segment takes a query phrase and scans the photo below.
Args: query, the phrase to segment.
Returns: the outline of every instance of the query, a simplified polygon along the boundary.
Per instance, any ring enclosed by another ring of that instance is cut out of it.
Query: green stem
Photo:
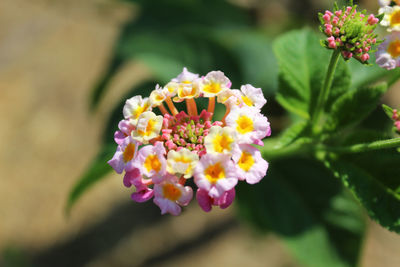
[[[269,139],[271,140],[266,141],[264,146],[261,150],[262,155],[264,159],[269,160],[274,160],[301,154],[306,154],[310,151],[312,146],[310,146],[311,142],[311,139],[307,138],[300,138],[295,142],[287,146],[280,148],[275,148],[276,142],[279,139],[273,140]]]
[[[334,50],[331,57],[327,72],[325,78],[324,83],[321,89],[313,115],[311,119],[312,124],[314,133],[318,133],[318,126],[322,112],[323,112],[324,106],[329,96],[330,91],[335,71],[340,55],[340,50]]]
[[[400,147],[400,138],[391,138],[393,139],[382,140],[371,142],[372,143],[357,144],[349,146],[336,146],[334,147],[328,146],[321,144],[317,146],[317,150],[322,150],[331,152],[346,153],[358,153],[371,151],[385,149]]]
[[[341,154],[358,153],[367,152],[377,150],[393,148],[400,147],[400,138],[395,138],[384,140],[375,141],[370,143],[357,144],[349,146],[330,146],[322,144],[315,144],[312,139],[308,138],[300,138],[295,142],[285,147],[281,148],[275,148],[276,143],[280,140],[278,138],[270,139],[266,141],[264,147],[261,149],[262,157],[267,160],[275,160],[289,157],[299,155],[311,155],[315,152],[333,152]]]

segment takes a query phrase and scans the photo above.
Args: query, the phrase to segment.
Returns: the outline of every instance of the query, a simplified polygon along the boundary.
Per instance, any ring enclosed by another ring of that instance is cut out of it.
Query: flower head
[[[236,163],[238,176],[240,180],[246,180],[250,184],[254,184],[259,182],[266,174],[268,167],[268,162],[263,159],[259,150],[252,146],[247,144],[239,145],[240,150],[236,153],[232,157],[235,163]]]
[[[137,122],[139,117],[143,112],[152,110],[151,109],[151,104],[149,98],[144,98],[143,100],[141,96],[135,96],[125,101],[126,102],[123,109],[123,114],[126,120],[127,119],[128,119],[132,121],[132,125],[135,125]]]
[[[233,128],[226,126],[227,127],[216,126],[212,126],[208,134],[205,138],[205,146],[207,153],[214,154],[225,154],[232,155],[233,151],[237,148],[238,144],[237,143],[237,136],[236,132]]]
[[[135,159],[134,167],[138,168],[141,172],[141,174],[149,178],[159,178],[165,175],[166,171],[166,162],[165,155],[166,151],[162,143],[163,142],[156,142],[155,145],[151,145],[145,146],[140,149],[136,161]]]
[[[116,152],[111,160],[108,161],[108,164],[112,166],[116,172],[120,174],[121,173],[125,170],[128,171],[132,170],[134,166],[133,165],[135,161],[139,143],[134,140],[131,136],[126,137],[122,142],[117,148]]]
[[[382,7],[389,6],[390,5],[392,1],[390,0],[378,0],[379,5]]]
[[[223,193],[220,197],[216,198],[210,197],[207,191],[203,189],[198,189],[196,194],[196,198],[200,206],[203,210],[207,212],[211,211],[213,205],[214,206],[218,206],[223,209],[229,207],[232,203],[235,197],[235,190],[234,188],[230,190]]]
[[[241,86],[240,90],[242,94],[241,96],[241,100],[242,100],[244,104],[250,107],[254,107],[259,110],[265,105],[267,101],[266,100],[263,95],[261,88],[256,88],[249,84],[248,84]]]
[[[137,121],[136,129],[132,132],[132,137],[136,140],[140,142],[145,144],[149,142],[149,140],[151,140],[158,136],[162,126],[163,118],[162,116],[156,116],[156,114],[150,111],[146,111],[140,115]]]
[[[210,211],[212,206],[227,207],[233,202],[235,195],[235,187],[240,179],[251,184],[259,182],[266,174],[268,165],[255,145],[263,145],[262,139],[272,133],[267,118],[261,114],[261,108],[266,102],[261,89],[248,84],[241,86],[241,90],[231,89],[231,81],[220,71],[212,71],[204,76],[192,73],[185,68],[182,73],[161,88],[158,84],[147,99],[137,95],[127,100],[123,110],[124,118],[118,125],[119,130],[115,134],[114,139],[118,145],[116,153],[109,163],[119,174],[125,171],[123,182],[125,186],[134,188],[131,198],[138,203],[154,198],[154,203],[160,207],[162,214],[169,213],[177,216],[181,211],[181,206],[186,206],[192,198],[193,190],[190,186],[185,186],[187,180],[193,178],[197,189],[196,199],[203,210]],[[217,102],[226,106],[226,112],[222,120],[212,120]],[[208,100],[208,108],[198,111],[195,99],[204,98]],[[178,111],[174,103],[185,101],[187,111]],[[157,110],[163,115],[156,115]]]
[[[396,5],[387,5],[379,9],[379,14],[383,14],[383,18],[381,22],[380,23],[382,26],[387,27],[387,31],[391,32],[392,31],[400,31],[400,6]]]
[[[219,71],[213,71],[209,73],[208,73],[204,78],[196,80],[198,81],[198,86],[203,94],[204,97],[211,97],[216,96],[223,91],[227,89],[231,86],[231,83],[229,79],[225,76],[223,72]]]
[[[390,70],[400,66],[400,33],[398,32],[392,32],[386,39],[384,42],[379,45],[378,50],[376,53],[376,63],[381,67]]]
[[[226,125],[236,130],[238,137],[238,144],[259,144],[261,139],[271,134],[270,125],[267,118],[261,114],[255,109],[246,107],[238,108],[240,107],[235,107],[226,118]]]
[[[238,181],[238,178],[234,164],[230,157],[226,155],[206,154],[201,159],[197,165],[195,170],[194,177],[195,182],[198,187],[207,191],[210,197],[217,198],[221,196],[225,192],[230,190],[235,187]]]
[[[347,60],[353,57],[361,63],[368,63],[368,59],[370,58],[369,54],[372,50],[372,46],[378,42],[376,38],[378,36],[373,32],[380,20],[372,14],[367,15],[365,10],[359,13],[356,9],[357,6],[348,6],[340,10],[336,5],[334,12],[326,11],[324,14],[320,13],[319,17],[322,25],[319,29],[328,37],[321,42],[323,46],[329,49],[340,50],[344,59]]]
[[[174,176],[171,176],[167,179],[166,179],[160,183],[154,185],[154,203],[160,207],[162,214],[169,213],[173,215],[179,215],[181,211],[180,205],[185,207],[189,203],[192,198],[193,194],[192,188],[189,186],[184,186],[178,183],[178,178]]]

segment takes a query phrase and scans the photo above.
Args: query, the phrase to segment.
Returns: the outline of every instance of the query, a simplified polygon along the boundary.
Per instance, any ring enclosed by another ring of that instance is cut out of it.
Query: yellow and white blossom
[[[164,101],[166,99],[166,95],[164,90],[158,85],[157,84],[155,90],[152,91],[149,98],[150,100],[151,106],[154,107],[160,106]]]
[[[146,144],[152,139],[158,136],[160,132],[162,125],[163,120],[163,116],[157,116],[155,113],[149,111],[142,113],[139,117],[136,129],[132,132],[132,137],[136,140],[142,143]]]
[[[191,177],[192,177],[194,169],[194,168],[197,164],[199,160],[199,156],[195,153],[186,148],[183,148],[178,151],[172,150],[169,151],[167,155],[167,171],[172,174],[179,174],[183,175],[183,177],[187,179]]]
[[[207,153],[216,154],[226,154],[231,155],[236,148],[237,150],[237,136],[236,132],[233,128],[229,127],[212,126],[209,131],[208,135],[205,137],[204,144],[206,148]]]
[[[123,108],[123,114],[125,118],[125,119],[129,119],[134,126],[137,122],[139,117],[142,113],[147,111],[151,111],[151,106],[150,99],[146,97],[147,98],[141,99],[143,98],[139,95],[140,96],[135,96],[127,100]]]

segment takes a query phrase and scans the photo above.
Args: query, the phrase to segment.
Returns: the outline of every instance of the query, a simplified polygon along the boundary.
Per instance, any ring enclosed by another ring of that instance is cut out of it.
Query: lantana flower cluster
[[[193,191],[196,191],[196,199],[201,208],[208,213],[214,205],[226,209],[235,199],[235,187],[240,180],[252,184],[258,183],[266,174],[269,163],[263,159],[257,146],[263,146],[262,139],[271,135],[270,123],[267,118],[261,114],[261,108],[267,103],[260,88],[256,88],[249,84],[243,85],[238,89],[230,89],[232,82],[220,71],[212,71],[201,77],[184,68],[183,72],[163,87],[157,85],[149,97],[135,96],[127,100],[123,109],[124,119],[120,121],[114,137],[118,146],[113,158],[108,162],[118,174],[124,173],[123,183],[127,187],[134,186],[135,191],[130,197],[137,202],[144,202],[153,198],[153,202],[160,207],[162,214],[169,213],[175,215],[181,214],[181,206],[187,206],[193,197]],[[222,119],[214,120],[214,111],[217,104],[226,106],[226,112]],[[198,110],[196,100],[206,99],[207,109]],[[186,103],[186,111],[178,111],[174,103]],[[187,184],[196,185],[194,189]],[[163,115],[156,115],[157,110]],[[187,182],[193,178],[193,183]]]
[[[400,66],[400,1],[398,0],[394,1],[380,0],[379,3],[381,7],[379,10],[379,12],[383,17],[380,23],[382,26],[387,27],[387,30],[390,34],[386,36],[386,40],[378,47],[378,51],[376,53],[376,63],[381,67],[390,70]]]
[[[365,10],[361,12],[356,11],[357,6],[351,5],[340,9],[336,6],[334,11],[332,12],[328,10],[323,14],[319,12],[319,18],[322,25],[320,27],[321,32],[325,34],[327,38],[321,42],[323,46],[329,49],[340,50],[342,55],[345,60],[349,60],[350,58],[354,58],[362,63],[367,64],[370,57],[369,53],[372,52],[372,46],[377,43],[377,35],[373,32],[380,20],[373,15],[374,14],[367,15]]]

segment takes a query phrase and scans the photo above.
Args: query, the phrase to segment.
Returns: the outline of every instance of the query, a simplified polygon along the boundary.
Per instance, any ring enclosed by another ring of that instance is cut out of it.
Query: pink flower
[[[230,190],[223,193],[221,197],[217,198],[213,198],[209,196],[207,191],[203,189],[198,189],[196,194],[196,198],[198,202],[200,207],[206,212],[212,211],[211,210],[213,205],[214,206],[218,206],[223,209],[229,207],[232,203],[235,197],[235,190],[234,188]]]
[[[261,88],[256,88],[249,84],[248,84],[241,86],[241,91],[243,95],[242,100],[244,104],[250,107],[254,107],[259,110],[267,103],[267,101],[264,96],[262,92]]]
[[[108,164],[112,166],[116,172],[120,174],[121,173],[125,170],[128,171],[132,170],[134,168],[133,164],[134,164],[139,144],[139,143],[135,141],[132,137],[128,137],[123,140],[122,144],[118,146],[116,152],[111,160],[108,161]]]
[[[135,126],[132,124],[131,124],[129,120],[121,120],[118,125],[119,130],[115,132],[114,137],[115,142],[119,145],[122,144],[123,141],[126,137],[131,135],[132,131],[135,130]]]
[[[230,190],[235,187],[238,181],[236,169],[232,161],[229,156],[221,154],[205,154],[200,160],[194,172],[194,181],[199,188],[207,191],[210,197],[217,198],[221,197],[223,193]]]
[[[396,121],[394,124],[397,129],[398,132],[400,132],[400,121]]]
[[[166,152],[162,142],[156,142],[155,145],[149,145],[144,147],[140,149],[136,160],[134,164],[134,167],[138,168],[143,175],[150,178],[159,177],[163,177],[166,173],[166,160],[165,156]]]
[[[376,55],[376,62],[379,66],[388,70],[390,70],[400,66],[400,33],[398,32],[392,32],[391,34],[387,36],[385,41],[379,45],[378,50],[375,55]]]
[[[246,180],[247,183],[252,184],[258,183],[262,178],[266,175],[268,167],[268,162],[263,159],[259,150],[251,145],[244,144],[240,145],[240,149],[239,153],[235,153],[232,157],[234,162],[236,163],[238,176],[240,180]]]
[[[180,205],[185,207],[189,203],[192,198],[193,194],[192,188],[189,186],[183,186],[178,183],[178,179],[174,175],[174,178],[167,179],[160,183],[154,185],[154,203],[159,206],[161,210],[161,214],[169,213],[173,215],[178,215],[181,213],[181,209]]]
[[[247,143],[248,144],[252,144],[265,137],[271,134],[270,124],[267,118],[262,115],[256,110],[251,108],[245,107],[240,108],[234,107],[226,118],[226,125],[236,130],[238,134],[238,143],[241,144]]]

